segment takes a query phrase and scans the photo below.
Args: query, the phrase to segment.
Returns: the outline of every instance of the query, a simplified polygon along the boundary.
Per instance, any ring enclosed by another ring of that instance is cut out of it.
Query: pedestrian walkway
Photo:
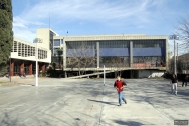
[[[28,86],[1,86],[0,91],[0,125],[5,126],[9,125],[16,126],[88,126],[110,126],[131,125],[135,126],[146,125],[163,125],[170,126],[174,125],[174,120],[189,120],[188,114],[189,112],[189,88],[178,86],[178,95],[176,96],[171,94],[171,88],[169,85],[169,80],[157,79],[132,79],[126,80],[128,86],[124,92],[124,96],[126,97],[128,103],[118,107],[118,95],[116,90],[113,86],[115,80],[110,79],[106,80],[106,86],[104,86],[103,79],[60,79],[46,78],[40,79],[38,87],[32,86],[36,82],[34,77]]]

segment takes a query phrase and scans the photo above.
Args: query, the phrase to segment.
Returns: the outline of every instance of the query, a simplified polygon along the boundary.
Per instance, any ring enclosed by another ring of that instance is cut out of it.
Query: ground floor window
[[[130,59],[129,57],[121,57],[117,56],[114,56],[110,57],[100,57],[99,60],[100,67],[103,67],[105,65],[107,67],[129,67]]]

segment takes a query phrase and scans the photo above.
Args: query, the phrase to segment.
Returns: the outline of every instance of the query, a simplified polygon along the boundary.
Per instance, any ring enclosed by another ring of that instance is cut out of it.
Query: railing
[[[124,67],[120,68],[116,67],[106,67],[106,70],[113,71],[119,71],[128,70],[132,70],[137,69],[135,70],[140,69],[153,69],[162,70],[166,70],[166,67],[154,67],[150,66],[152,67],[142,66],[136,66],[134,67]],[[64,68],[64,71],[102,71],[105,69],[101,67],[99,68]]]

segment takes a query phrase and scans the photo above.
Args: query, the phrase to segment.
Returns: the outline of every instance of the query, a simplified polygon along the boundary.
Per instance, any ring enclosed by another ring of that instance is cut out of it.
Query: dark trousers
[[[184,82],[186,87],[187,85],[187,81],[189,80],[183,80],[182,87],[184,86]]]

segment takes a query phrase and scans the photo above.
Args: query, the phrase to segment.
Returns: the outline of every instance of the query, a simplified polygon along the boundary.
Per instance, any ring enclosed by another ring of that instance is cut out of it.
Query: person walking
[[[173,94],[177,95],[177,92],[178,80],[175,74],[173,74],[173,76],[170,82],[172,91],[172,95]]]
[[[181,75],[182,82],[182,86],[183,88],[185,81],[186,83],[186,75],[184,74]]]
[[[186,87],[187,87],[187,83],[189,79],[189,76],[187,75],[186,74],[185,81],[186,79],[185,86]]]
[[[185,87],[187,86],[188,77],[189,76],[184,74],[182,77],[183,82],[182,83],[182,87],[186,86]]]
[[[118,94],[118,100],[119,98],[118,102],[119,100],[119,105],[117,106],[121,106],[122,104],[122,99],[125,103],[126,105],[127,103],[127,102],[123,95],[123,90],[125,86],[126,88],[126,84],[123,80],[122,81],[120,76],[117,76],[117,80],[115,82],[114,86],[117,90]]]

